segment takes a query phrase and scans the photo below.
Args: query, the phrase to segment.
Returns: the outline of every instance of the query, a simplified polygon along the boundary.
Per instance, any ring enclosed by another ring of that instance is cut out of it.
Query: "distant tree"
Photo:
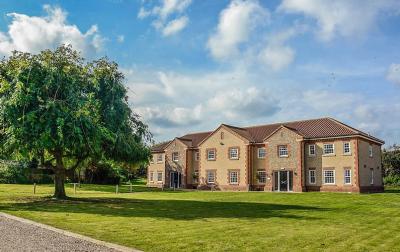
[[[96,160],[110,160],[114,162],[135,163],[146,161],[151,153],[146,143],[151,137],[147,127],[131,109],[128,104],[127,91],[123,84],[124,75],[118,71],[118,65],[104,58],[92,62],[86,63],[79,53],[68,46],[62,46],[53,51],[47,49],[36,55],[19,52],[15,52],[8,58],[3,59],[0,64],[0,141],[2,145],[1,156],[18,155],[29,160],[36,158],[39,162],[39,166],[53,169],[55,176],[55,189],[54,198],[66,198],[64,183],[66,170],[75,169],[87,159]]]
[[[383,166],[384,176],[389,176],[389,175],[393,176],[396,175],[400,176],[400,146],[396,145],[393,145],[383,150],[382,159]]]

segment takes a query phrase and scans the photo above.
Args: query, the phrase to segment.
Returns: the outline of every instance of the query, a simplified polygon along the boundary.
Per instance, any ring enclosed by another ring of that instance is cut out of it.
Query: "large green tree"
[[[47,50],[35,55],[15,51],[12,56],[3,59],[0,63],[0,136],[1,151],[2,155],[15,155],[28,159],[38,159],[40,165],[53,170],[55,179],[55,198],[66,198],[64,185],[66,169],[76,169],[84,160],[111,160],[115,162],[132,163],[142,162],[148,159],[150,153],[146,144],[151,137],[147,127],[131,109],[128,104],[127,91],[123,84],[124,76],[118,69],[117,64],[104,58],[91,62],[85,62],[78,52],[74,50],[69,46],[62,46],[53,51]]]

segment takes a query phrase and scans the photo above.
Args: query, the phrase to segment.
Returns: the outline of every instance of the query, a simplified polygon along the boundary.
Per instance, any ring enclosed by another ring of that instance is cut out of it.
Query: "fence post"
[[[34,183],[33,194],[36,194],[36,183]]]
[[[118,183],[116,186],[116,191],[115,191],[117,195],[118,193]]]
[[[73,186],[74,184],[74,194],[76,194],[76,185],[78,184],[74,183]]]

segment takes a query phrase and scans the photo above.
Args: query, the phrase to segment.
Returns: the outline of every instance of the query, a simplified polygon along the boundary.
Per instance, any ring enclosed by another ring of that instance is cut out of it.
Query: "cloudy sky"
[[[89,60],[105,55],[118,62],[125,75],[132,107],[148,123],[156,141],[164,140],[190,132],[212,130],[222,123],[242,126],[320,117],[332,117],[384,139],[389,144],[400,143],[400,0],[284,0],[280,1],[234,0],[88,0],[30,1],[1,0],[0,5],[0,57],[7,57],[14,49],[35,53],[46,48],[54,48],[61,43],[70,43]]]

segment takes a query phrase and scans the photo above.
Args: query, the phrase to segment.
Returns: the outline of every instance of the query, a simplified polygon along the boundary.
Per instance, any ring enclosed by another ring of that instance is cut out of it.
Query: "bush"
[[[29,178],[29,169],[27,165],[25,163],[8,161],[2,161],[0,164],[0,183],[12,184],[13,183],[20,183],[25,184],[30,182],[28,176]]]
[[[385,185],[400,186],[400,175],[391,175],[384,177],[384,179],[383,180]]]

